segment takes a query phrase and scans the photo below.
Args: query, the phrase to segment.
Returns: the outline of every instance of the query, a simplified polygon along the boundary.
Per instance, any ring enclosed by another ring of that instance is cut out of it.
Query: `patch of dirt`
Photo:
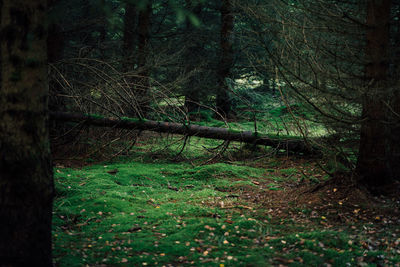
[[[261,212],[265,211],[265,215],[273,218],[282,219],[292,219],[298,222],[316,224],[321,224],[329,228],[343,224],[366,223],[389,225],[400,225],[400,196],[399,191],[395,191],[389,196],[375,196],[371,194],[364,188],[355,184],[352,180],[352,176],[345,174],[339,174],[335,177],[327,181],[322,181],[322,176],[320,172],[315,169],[315,165],[305,160],[294,161],[292,160],[282,160],[282,165],[271,174],[274,175],[279,175],[279,169],[291,168],[302,169],[303,174],[311,175],[316,179],[320,180],[320,183],[316,185],[311,182],[314,180],[304,181],[297,174],[290,178],[294,181],[275,182],[278,188],[271,188],[271,182],[272,180],[264,177],[256,180],[257,188],[241,188],[240,191],[232,190],[231,192],[237,194],[244,200],[258,206]],[[399,184],[393,186],[400,188]],[[308,167],[303,167],[305,162]]]

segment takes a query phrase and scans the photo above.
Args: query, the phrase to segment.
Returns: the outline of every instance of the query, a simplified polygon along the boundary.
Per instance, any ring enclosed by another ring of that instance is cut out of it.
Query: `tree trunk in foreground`
[[[311,148],[305,144],[303,140],[297,139],[273,139],[267,136],[259,135],[249,131],[235,131],[225,128],[210,127],[194,125],[186,125],[178,123],[152,121],[148,120],[130,119],[104,118],[93,115],[86,115],[73,113],[51,112],[50,117],[53,120],[69,122],[84,122],[88,125],[102,127],[107,127],[127,129],[144,130],[166,133],[200,137],[205,138],[244,142],[259,145],[263,145],[298,153],[316,153],[320,152],[318,148]]]
[[[0,29],[2,34],[0,44],[1,53],[0,112],[0,266],[52,266],[51,251],[51,231],[53,184],[52,169],[50,157],[47,123],[47,104],[48,100],[46,40],[47,36],[45,27],[46,19],[47,0],[2,0],[0,4],[1,11],[0,20]]]
[[[387,136],[388,127],[385,122],[386,118],[386,107],[384,102],[387,101],[388,71],[389,66],[388,61],[389,33],[390,12],[391,8],[391,0],[369,0],[367,8],[367,24],[368,26],[366,38],[367,38],[366,55],[367,63],[365,68],[366,82],[369,87],[363,99],[363,110],[362,115],[365,119],[361,126],[359,154],[357,165],[357,171],[360,176],[360,183],[373,187],[380,186],[389,183],[392,178],[388,171],[386,154]]]
[[[393,64],[392,73],[391,82],[393,82],[393,86],[388,104],[391,106],[388,112],[388,122],[390,126],[389,141],[387,156],[389,163],[389,167],[390,175],[396,180],[400,181],[400,84],[399,80],[400,74],[400,9],[400,1],[393,1],[392,10],[397,10],[397,16],[394,20],[394,24],[393,24],[395,31],[392,37],[395,50],[394,49],[392,64]]]

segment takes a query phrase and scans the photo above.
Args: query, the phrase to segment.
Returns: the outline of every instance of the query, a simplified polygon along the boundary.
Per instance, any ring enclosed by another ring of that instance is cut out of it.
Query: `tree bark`
[[[185,47],[186,47],[184,55],[185,59],[185,72],[189,74],[188,81],[185,85],[184,95],[185,97],[185,107],[188,113],[196,113],[200,110],[200,105],[199,105],[202,93],[202,89],[204,86],[202,81],[192,73],[198,66],[202,59],[202,50],[203,48],[200,41],[193,41],[200,36],[197,35],[198,31],[191,21],[187,19],[186,23],[185,42]],[[193,14],[199,18],[201,14],[202,10],[202,6],[200,2],[195,1],[195,4],[193,0],[186,0],[186,9],[193,13]],[[194,120],[196,115],[190,114]]]
[[[392,74],[391,81],[393,85],[391,92],[389,103],[390,107],[388,111],[388,125],[390,125],[389,142],[387,154],[387,158],[389,162],[389,171],[391,176],[396,180],[400,181],[400,85],[399,81],[400,73],[400,1],[393,1],[392,8],[396,13],[393,25],[394,27],[393,36],[392,38],[394,46],[394,50],[392,64],[393,67],[391,73]]]
[[[128,119],[108,118],[104,118],[92,115],[86,115],[73,113],[51,112],[51,119],[53,120],[69,122],[85,122],[87,125],[101,127],[107,127],[127,129],[145,130],[166,133],[214,139],[243,142],[258,145],[263,145],[281,149],[296,153],[320,153],[319,149],[315,147],[310,148],[303,140],[297,139],[273,139],[267,136],[256,134],[250,131],[233,131],[226,128],[210,127],[195,125],[186,125],[178,123],[152,121],[150,120]]]
[[[125,7],[123,39],[122,67],[122,71],[128,74],[124,78],[128,86],[128,95],[129,103],[125,103],[125,108],[127,116],[137,116],[135,85],[136,79],[130,75],[135,69],[135,64],[137,64],[136,42],[137,36],[137,12],[136,5],[130,2],[126,2]]]
[[[370,87],[364,96],[362,115],[364,119],[361,127],[359,152],[357,166],[357,171],[363,184],[373,187],[384,185],[391,181],[391,177],[388,171],[388,164],[386,156],[387,134],[388,129],[385,123],[386,115],[386,108],[384,102],[387,101],[387,93],[386,88],[388,84],[388,49],[390,42],[389,30],[390,20],[391,0],[368,0],[367,13],[366,55],[367,63],[365,68],[366,84]]]
[[[1,68],[0,101],[0,250],[0,266],[52,266],[51,251],[51,230],[53,187],[53,180],[49,146],[47,120],[48,89],[47,80],[47,34],[45,26],[46,22],[47,0],[2,0],[0,4],[1,9],[0,22],[1,40],[0,44]]]
[[[123,41],[123,71],[128,72],[134,70],[134,66],[135,62],[134,58],[135,52],[135,38],[137,11],[135,5],[129,2],[127,2],[125,6],[124,24]]]
[[[221,50],[221,58],[220,63],[218,69],[218,85],[216,103],[216,107],[218,112],[227,118],[231,112],[231,101],[229,97],[229,87],[225,80],[231,76],[231,68],[233,65],[234,60],[233,56],[233,46],[232,42],[234,22],[233,7],[231,0],[222,0],[222,5],[220,10],[221,14],[221,38],[220,42]]]
[[[51,23],[48,27],[47,50],[48,59],[48,63],[53,64],[57,63],[59,61],[63,58],[63,53],[65,45],[65,37],[62,31],[62,29],[59,25],[55,23]],[[59,97],[56,95],[60,95],[64,94],[64,90],[57,79],[54,77],[49,78],[49,86],[52,97],[49,102],[49,106],[51,110],[65,110],[66,104],[63,97]]]
[[[149,99],[150,77],[150,70],[148,64],[150,35],[151,25],[152,4],[152,0],[148,0],[145,9],[139,11],[138,20],[137,34],[138,42],[138,77],[135,83],[135,90],[137,102],[138,107],[141,112],[138,116],[145,117],[148,112],[150,103]]]
[[[98,24],[98,28],[99,36],[97,42],[97,46],[99,50],[101,60],[105,61],[107,57],[106,52],[107,54],[107,49],[105,46],[107,39],[107,31],[108,23],[106,11],[105,13],[103,9],[103,11],[101,15],[100,20]],[[101,7],[105,7],[106,3],[105,0],[100,0]]]

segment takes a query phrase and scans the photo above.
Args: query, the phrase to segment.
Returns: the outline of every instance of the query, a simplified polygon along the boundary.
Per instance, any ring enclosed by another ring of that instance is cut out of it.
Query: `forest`
[[[0,266],[260,266],[400,266],[400,0],[5,0],[0,2]]]

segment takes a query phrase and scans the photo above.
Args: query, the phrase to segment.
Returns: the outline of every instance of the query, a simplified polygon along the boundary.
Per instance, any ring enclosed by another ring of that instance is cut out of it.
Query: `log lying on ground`
[[[143,120],[128,118],[121,118],[101,117],[97,115],[88,115],[75,113],[51,112],[50,115],[50,119],[58,121],[69,122],[84,123],[91,126],[120,128],[125,129],[154,131],[155,132],[175,134],[190,136],[195,136],[205,138],[242,142],[257,145],[263,145],[285,150],[296,153],[317,153],[319,152],[318,148],[308,146],[302,139],[281,139],[271,138],[265,135],[256,134],[251,131],[235,131],[226,128],[210,127],[195,125],[192,124],[188,125],[170,122],[163,122],[147,120]]]

